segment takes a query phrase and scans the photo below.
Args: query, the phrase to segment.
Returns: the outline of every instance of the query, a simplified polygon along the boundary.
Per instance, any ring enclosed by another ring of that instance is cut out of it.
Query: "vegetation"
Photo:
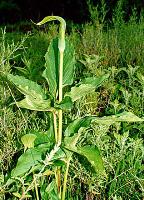
[[[65,42],[64,32],[65,26],[61,26],[59,39],[55,39],[59,31],[58,27],[53,24],[44,27],[38,32],[36,27],[32,32],[26,35],[19,33],[7,33],[4,28],[1,33],[0,46],[0,93],[1,97],[0,104],[1,113],[0,120],[1,125],[0,138],[0,166],[1,170],[0,179],[0,199],[9,199],[73,199],[110,199],[114,200],[127,199],[143,199],[143,169],[142,162],[144,149],[142,140],[144,129],[143,117],[144,79],[144,35],[143,31],[144,21],[142,15],[138,20],[135,9],[128,22],[124,22],[122,9],[120,2],[114,13],[111,24],[107,25],[105,21],[106,11],[105,3],[101,14],[96,7],[89,7],[91,15],[91,22],[84,25],[79,30],[75,25],[67,27],[70,34],[66,34],[66,49],[58,45],[61,37]],[[61,51],[64,56],[60,63],[64,68],[63,80],[59,81],[60,76],[58,71],[59,55]],[[50,18],[47,18],[38,25],[46,22]]]

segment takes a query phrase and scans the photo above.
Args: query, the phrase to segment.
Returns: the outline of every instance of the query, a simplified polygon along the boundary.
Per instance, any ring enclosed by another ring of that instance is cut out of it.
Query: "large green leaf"
[[[46,68],[43,73],[44,78],[47,80],[49,87],[49,91],[53,97],[55,97],[57,88],[58,86],[58,79],[59,73],[58,69],[59,65],[59,57],[58,44],[58,40],[57,38],[53,40],[51,41],[53,42],[51,42],[45,55],[45,61],[46,59],[45,68]]]
[[[50,150],[51,144],[49,143],[44,143],[46,144],[41,144],[36,147],[28,149],[28,150],[19,157],[16,167],[12,170],[11,175],[13,177],[21,176],[28,172],[31,168],[37,166],[35,165],[39,165],[40,161],[42,161],[42,155],[46,153],[46,152]]]
[[[16,86],[20,91],[22,93],[25,95],[27,95],[31,97],[31,98],[40,99],[38,100],[46,99],[46,96],[44,91],[42,87],[36,83],[32,81],[25,78],[26,77],[15,75],[17,76],[11,75],[13,74],[8,74],[7,78],[14,84],[16,85]]]
[[[74,135],[75,133],[77,134],[80,128],[83,127],[89,127],[90,123],[96,121],[94,122],[101,123],[107,123],[112,124],[116,122],[140,122],[144,121],[144,119],[138,117],[132,113],[130,112],[126,112],[126,111],[124,112],[119,114],[108,116],[101,117],[93,116],[89,116],[78,119],[75,120],[68,125],[64,133],[64,135],[69,137],[70,135],[70,137]]]
[[[105,116],[100,118],[101,117],[96,117],[92,119],[98,123],[107,123],[112,124],[116,122],[140,122],[144,121],[144,119],[140,118],[133,114],[134,113],[123,111],[125,112],[123,112],[119,114],[109,116]]]
[[[99,149],[95,146],[93,146],[95,145],[91,146],[87,145],[89,146],[77,147],[76,152],[81,155],[85,156],[94,168],[95,170],[98,174],[101,174],[105,175],[105,171],[102,158],[100,154],[100,153]]]
[[[26,98],[18,102],[16,102],[17,106],[22,108],[31,109],[29,110],[44,111],[50,111],[51,109],[51,103],[50,99],[46,100],[39,99],[35,98],[31,98],[33,97],[27,95]]]
[[[74,48],[72,44],[67,40],[66,41],[66,47],[64,53],[64,59],[63,74],[63,87],[67,85],[71,85],[73,83],[74,69],[75,65],[75,61]]]
[[[65,96],[67,96],[71,97],[72,101],[74,102],[81,98],[86,96],[88,94],[95,91],[95,89],[99,87],[109,76],[108,74],[97,78],[98,77],[90,77],[86,78],[80,82],[81,83],[77,85],[79,86],[76,86],[72,87],[70,92],[66,93]]]
[[[29,169],[30,171],[30,168],[36,165],[36,163],[37,165],[40,160],[41,162],[41,155],[42,155],[41,151],[34,148],[30,149],[29,149],[23,154],[19,157],[16,167],[14,170],[12,170],[11,176],[14,177],[20,176],[25,174]]]
[[[45,64],[45,68],[46,68],[43,74],[43,75],[46,79],[49,85],[49,90],[52,96],[55,97],[57,88],[58,88],[59,72],[59,57],[58,42],[58,38],[54,39],[53,39],[48,48],[48,50],[45,56],[46,63]],[[63,86],[67,85],[71,85],[73,83],[74,65],[75,62],[74,57],[74,49],[72,45],[66,40],[66,47],[64,52],[63,71]]]

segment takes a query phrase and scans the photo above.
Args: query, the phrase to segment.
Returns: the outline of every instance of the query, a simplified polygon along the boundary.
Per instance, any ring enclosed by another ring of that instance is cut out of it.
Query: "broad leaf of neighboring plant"
[[[33,134],[27,134],[23,136],[22,136],[21,140],[26,150],[28,148],[33,148],[34,146],[34,142],[37,136]]]
[[[65,96],[67,96],[71,97],[72,101],[74,102],[81,98],[86,96],[88,94],[95,91],[95,89],[99,87],[109,76],[110,75],[103,75],[105,76],[97,77],[99,78],[93,77],[86,78],[82,81],[81,81],[79,86],[72,87],[70,92],[66,93]]]
[[[57,88],[58,87],[59,73],[59,57],[58,42],[58,38],[54,39],[53,39],[49,46],[48,50],[45,56],[46,63],[45,64],[45,72],[44,70],[43,75],[47,81],[49,86],[49,90],[52,96],[55,97]],[[74,66],[75,62],[74,55],[74,49],[72,45],[67,41],[66,42],[66,47],[64,53],[63,73],[63,87],[67,85],[71,85],[73,82]]]

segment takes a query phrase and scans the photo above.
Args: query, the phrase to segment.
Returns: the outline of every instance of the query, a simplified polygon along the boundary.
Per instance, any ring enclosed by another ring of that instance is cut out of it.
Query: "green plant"
[[[99,117],[95,116],[86,116],[74,119],[72,122],[68,123],[64,127],[63,120],[63,113],[71,110],[76,102],[83,97],[92,92],[97,88],[108,78],[108,74],[97,77],[95,76],[86,78],[82,80],[73,87],[73,80],[75,60],[74,49],[72,45],[65,37],[66,22],[61,17],[55,16],[51,16],[45,18],[36,25],[41,25],[49,21],[57,20],[60,22],[59,37],[52,40],[45,56],[45,69],[43,73],[43,76],[46,80],[49,86],[44,88],[40,85],[21,76],[15,76],[11,74],[7,75],[8,80],[14,84],[25,97],[23,100],[16,102],[16,106],[31,110],[47,112],[49,116],[49,130],[46,132],[35,132],[24,135],[21,139],[24,146],[24,153],[19,158],[16,166],[11,173],[11,177],[6,183],[5,187],[10,187],[10,185],[14,185],[14,189],[12,191],[14,196],[18,197],[20,200],[34,196],[37,200],[41,198],[42,200],[49,199],[64,200],[66,193],[68,171],[73,154],[75,153],[79,154],[87,159],[96,173],[105,177],[107,176],[105,171],[100,151],[96,145],[84,145],[83,143],[79,142],[86,129],[94,122],[98,124],[105,124],[110,125],[117,122],[138,122],[144,120],[129,112],[125,112],[110,116]],[[32,194],[33,190],[35,190],[35,194]]]

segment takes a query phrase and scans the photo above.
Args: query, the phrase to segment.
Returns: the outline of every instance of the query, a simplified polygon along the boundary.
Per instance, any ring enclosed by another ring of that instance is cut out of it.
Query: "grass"
[[[92,18],[91,22],[84,25],[80,31],[73,26],[71,32],[68,36],[74,45],[76,50],[76,57],[77,61],[76,66],[75,82],[86,76],[95,75],[102,75],[106,73],[110,73],[110,77],[98,91],[88,95],[76,103],[75,107],[72,113],[66,113],[64,118],[65,122],[74,118],[74,116],[83,116],[93,114],[100,116],[115,114],[124,110],[131,111],[139,117],[144,117],[143,113],[144,107],[143,103],[144,97],[144,34],[143,30],[144,26],[144,20],[142,16],[138,21],[134,13],[127,22],[124,22],[120,12],[115,12],[111,25],[107,26],[106,22],[96,12],[96,8],[91,10]],[[144,190],[143,185],[144,182],[142,161],[144,149],[142,140],[144,131],[144,123],[132,124],[122,123],[122,126],[119,124],[109,127],[105,125],[98,127],[94,124],[85,132],[81,142],[88,144],[95,144],[101,149],[108,178],[99,177],[94,173],[90,171],[90,166],[79,156],[75,155],[71,164],[68,184],[70,189],[67,192],[67,199],[71,200],[84,199],[109,199],[115,200],[128,199],[139,200],[143,199]],[[48,116],[39,112],[33,112],[19,109],[14,105],[9,106],[13,101],[12,95],[17,97],[15,98],[20,98],[20,93],[17,92],[6,82],[5,75],[10,71],[16,74],[24,75],[30,79],[38,82],[43,83],[43,79],[41,75],[44,64],[44,56],[51,38],[56,35],[57,28],[52,24],[48,30],[35,30],[28,35],[17,33],[2,33],[0,39],[0,91],[0,107],[1,111],[0,120],[1,125],[0,138],[0,166],[1,170],[0,179],[0,194],[1,199],[17,199],[9,194],[8,187],[3,187],[10,174],[11,169],[15,166],[15,162],[23,150],[23,147],[20,139],[23,134],[38,130],[47,130],[48,126]],[[78,163],[79,159],[86,164],[84,166]]]

